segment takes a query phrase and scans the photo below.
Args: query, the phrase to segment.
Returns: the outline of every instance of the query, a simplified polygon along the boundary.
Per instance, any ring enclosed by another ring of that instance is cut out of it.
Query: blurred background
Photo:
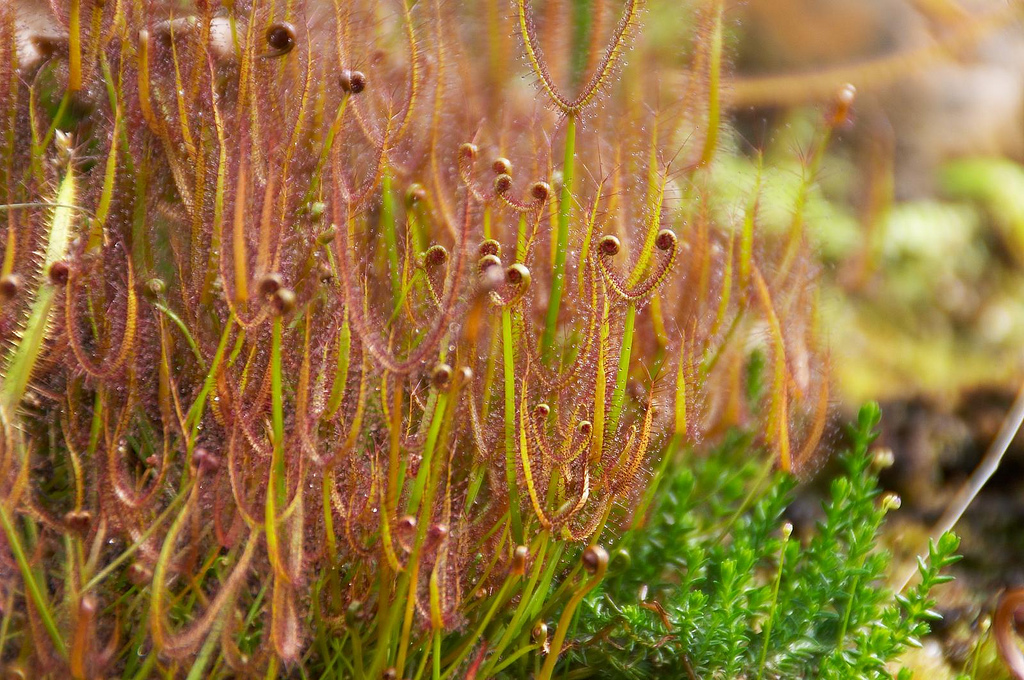
[[[890,525],[890,547],[898,557],[909,561],[960,485],[978,465],[1016,397],[1024,377],[1024,81],[1024,9],[1014,0],[749,0],[731,3],[734,78],[727,94],[734,119],[737,166],[721,178],[741,192],[749,189],[756,152],[765,153],[765,215],[784,224],[814,128],[829,100],[844,82],[858,87],[854,121],[831,144],[809,212],[817,247],[826,266],[822,325],[830,340],[840,419],[846,419],[866,399],[882,402],[884,434],[879,444],[892,448],[896,462],[883,481],[904,500]],[[944,619],[918,656],[916,677],[948,678],[970,653],[1002,588],[1024,586],[1024,438],[1016,437],[997,472],[957,526],[965,558],[940,602]],[[999,664],[982,661],[979,677],[1006,677]],[[817,505],[813,481],[804,499],[809,509]]]

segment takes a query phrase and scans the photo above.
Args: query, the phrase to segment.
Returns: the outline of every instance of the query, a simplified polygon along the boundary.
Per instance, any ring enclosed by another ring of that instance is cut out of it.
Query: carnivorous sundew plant
[[[747,431],[761,470],[797,474],[815,460],[829,405],[827,359],[816,333],[815,267],[804,233],[803,207],[830,135],[847,117],[854,91],[842,90],[822,121],[788,231],[760,233],[757,195],[728,206],[711,190],[720,143],[724,21],[721,1],[697,3],[685,77],[662,83],[650,67],[641,0],[570,3],[312,0],[69,0],[44,7],[50,32],[34,32],[9,3],[0,8],[0,339],[0,663],[17,677],[513,677],[612,672],[586,666],[579,616],[591,612],[620,550],[643,530],[663,482],[729,432]],[[760,622],[760,676],[784,672]],[[856,610],[834,642],[838,654],[866,632]],[[773,581],[781,565],[766,576],[779,602],[792,602],[794,583]],[[796,557],[774,538],[761,566]],[[779,621],[770,635],[800,647],[800,637]],[[773,599],[755,604],[767,618]]]

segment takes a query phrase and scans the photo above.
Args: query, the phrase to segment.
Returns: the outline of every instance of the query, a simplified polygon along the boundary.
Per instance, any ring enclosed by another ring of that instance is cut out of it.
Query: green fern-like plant
[[[870,450],[881,414],[876,404],[868,404],[849,431],[850,448],[843,458],[846,473],[834,480],[820,520],[809,536],[795,536],[784,516],[795,487],[792,477],[768,471],[751,452],[752,436],[736,431],[708,457],[676,470],[654,508],[649,525],[614,557],[622,567],[601,592],[586,599],[579,621],[579,640],[604,643],[579,645],[572,661],[599,677],[632,678],[757,677],[888,678],[901,652],[919,644],[937,615],[931,610],[933,588],[951,578],[942,572],[955,561],[959,539],[951,532],[930,546],[928,558],[920,560],[920,581],[903,593],[895,593],[884,584],[890,556],[877,544],[886,513],[899,504],[895,497],[879,495],[876,462]]]

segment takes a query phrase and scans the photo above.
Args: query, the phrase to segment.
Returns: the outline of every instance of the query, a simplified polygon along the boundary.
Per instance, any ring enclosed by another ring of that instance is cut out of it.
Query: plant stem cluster
[[[492,3],[202,0],[186,3],[72,0],[53,4],[53,34],[30,34],[8,4],[0,8],[0,489],[0,661],[28,676],[477,677],[551,675],[577,637],[573,621],[600,591],[615,543],[645,522],[660,486],[678,484],[677,456],[738,426],[759,430],[765,464],[798,473],[815,457],[828,409],[827,362],[814,333],[814,264],[807,251],[799,202],[788,234],[761,236],[755,197],[732,219],[707,189],[719,139],[723,5],[710,1],[698,13],[690,67],[674,104],[648,110],[658,75],[644,68],[643,3],[594,1],[594,13],[581,29],[554,3],[539,16],[522,0],[503,10]],[[781,503],[775,495],[749,550],[708,566],[727,593],[701,644],[717,653],[744,632],[739,597]],[[752,354],[769,376],[754,390],[746,379]],[[855,606],[843,626],[851,639],[863,629]],[[792,629],[777,624],[766,664]],[[792,577],[776,585],[780,604],[794,599]],[[539,96],[523,96],[522,72],[539,83]],[[863,539],[850,546],[868,566],[874,564]],[[825,118],[820,148],[837,121]]]

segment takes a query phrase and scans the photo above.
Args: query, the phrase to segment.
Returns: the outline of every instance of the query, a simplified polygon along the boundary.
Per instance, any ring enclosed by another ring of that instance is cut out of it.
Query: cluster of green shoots
[[[879,491],[877,473],[893,461],[888,449],[871,450],[880,416],[877,404],[867,404],[847,432],[848,450],[841,458],[846,472],[833,480],[818,526],[796,528],[784,518],[796,484],[779,470],[770,477],[763,461],[751,456],[751,434],[737,431],[724,439],[714,452],[670,473],[645,530],[617,548],[601,596],[588,598],[582,607],[577,634],[585,641],[602,638],[606,644],[581,644],[571,652],[577,665],[615,669],[607,675],[624,678],[707,677],[864,679],[891,678],[895,660],[909,647],[918,646],[936,618],[932,589],[953,578],[941,573],[957,560],[958,537],[948,532],[930,545],[918,568],[918,580],[898,594],[886,584],[890,556],[877,545],[885,516],[900,507],[899,497]],[[907,668],[896,672],[900,680],[915,677]]]
[[[830,403],[825,358],[816,336],[815,268],[804,235],[803,208],[830,133],[845,120],[853,92],[840,92],[810,153],[789,231],[760,234],[756,193],[743,205],[722,205],[707,188],[719,145],[723,2],[698,4],[689,66],[667,92],[645,48],[640,0],[547,3],[537,16],[528,4],[266,0],[167,2],[72,0],[53,4],[52,34],[33,36],[5,4],[0,13],[0,664],[20,677],[354,677],[359,678],[550,677],[578,640],[572,630],[584,600],[599,593],[615,548],[641,534],[663,479],[735,426],[753,430],[766,464],[794,474],[814,460]],[[756,400],[744,397],[752,363],[766,376]]]

